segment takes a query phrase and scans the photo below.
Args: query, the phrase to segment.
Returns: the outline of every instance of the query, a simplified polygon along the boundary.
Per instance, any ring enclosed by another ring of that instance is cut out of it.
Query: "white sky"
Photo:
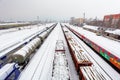
[[[85,12],[87,18],[95,18],[96,16],[101,19],[103,19],[103,16],[107,14],[116,14],[120,13],[120,0],[0,0],[0,20],[36,20],[38,15],[40,19],[56,20],[60,20],[69,19],[71,17],[83,17],[83,13]]]

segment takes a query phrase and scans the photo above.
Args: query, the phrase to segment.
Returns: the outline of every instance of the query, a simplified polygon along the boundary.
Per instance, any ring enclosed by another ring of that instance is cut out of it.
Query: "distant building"
[[[98,26],[102,26],[103,22],[102,20],[95,20],[87,22],[88,25]]]
[[[103,23],[104,21],[104,26],[110,28],[119,28],[120,30],[120,14],[114,14],[110,15],[105,15],[104,18]]]
[[[84,22],[84,19],[82,18],[71,18],[71,19],[70,23],[77,26],[82,26]]]

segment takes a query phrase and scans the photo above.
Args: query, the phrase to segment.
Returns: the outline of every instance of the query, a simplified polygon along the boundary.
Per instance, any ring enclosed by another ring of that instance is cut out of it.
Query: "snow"
[[[39,27],[35,25],[30,25],[32,26],[27,26],[15,28],[3,29],[0,30],[0,35],[4,35],[4,34],[17,31],[25,29],[31,29],[33,27]]]
[[[98,30],[99,27],[95,26],[86,25],[82,27],[85,28],[94,30]]]
[[[67,63],[66,55],[65,51],[59,51],[60,50],[64,50],[64,44],[62,40],[58,40],[56,43],[55,54],[53,55],[55,55],[54,58],[53,67],[52,76],[52,80],[59,80],[57,79],[64,80],[69,80],[70,79],[69,74],[68,61]],[[58,50],[57,52],[56,49]]]
[[[84,52],[89,57],[90,60],[93,64],[95,66],[95,68],[103,74],[105,77],[107,77],[108,80],[111,80],[109,79],[111,77],[112,80],[119,80],[120,79],[120,74],[118,72],[116,72],[116,70],[113,69],[110,65],[105,61],[103,59],[97,55],[97,53],[94,52],[92,49],[91,49],[82,41],[76,36],[72,32],[71,34],[77,42],[77,44],[79,44],[80,47],[84,49]],[[116,75],[115,77],[114,75]],[[104,72],[104,71],[106,71]],[[105,72],[107,72],[105,73]],[[113,74],[115,74],[113,75]],[[108,75],[110,75],[108,76]],[[106,74],[107,73],[107,74]]]
[[[35,80],[41,80],[39,79],[44,80],[51,79],[52,72],[52,68],[54,56],[54,52],[56,41],[58,38],[58,27],[55,28],[55,29],[48,37],[44,42],[43,45],[41,45],[40,49],[38,51],[31,60],[27,67],[23,71],[20,76],[19,79],[20,80],[32,80],[30,79]],[[27,78],[26,75],[29,75]],[[46,76],[47,74],[47,78]]]
[[[18,80],[51,80],[52,78],[52,74],[53,64],[55,49],[56,41],[59,40],[64,39],[65,42],[65,39],[63,35],[62,31],[60,27],[60,24],[58,24],[50,34],[48,37],[41,46],[37,52],[30,61],[28,65],[26,67],[22,72],[20,75]],[[75,68],[73,62],[72,64],[72,59],[69,59],[69,63],[68,63],[70,66],[71,70],[70,72],[72,77],[71,80],[79,80],[79,78],[77,74],[76,72],[75,74]],[[68,49],[69,48],[66,48],[67,52],[65,53],[67,53],[66,57],[69,58],[70,56]]]
[[[120,35],[120,29],[110,30],[109,29],[104,32],[112,33],[118,35]]]
[[[64,80],[69,80],[69,71],[66,58],[65,53],[61,52],[56,52],[55,55],[54,63],[53,66],[54,64],[53,71],[53,75],[52,80],[59,80],[57,79]]]
[[[55,50],[66,50],[64,48],[64,44],[62,40],[57,40],[56,46],[57,45]]]
[[[18,30],[18,28],[14,28],[10,29],[6,29],[0,30],[0,35],[10,32],[13,32]]]
[[[15,58],[16,62],[21,63],[25,62],[24,61],[27,57],[28,56],[34,51],[36,47],[39,47],[37,46],[41,44],[41,42],[40,38],[36,38],[34,39],[26,45],[16,52],[12,54],[14,55],[11,56],[12,59],[13,57],[13,61]],[[33,45],[30,45],[31,44]]]
[[[118,57],[119,59],[120,57],[120,53],[119,55],[120,51],[120,43],[116,41],[112,40],[109,39],[101,36],[97,36],[96,34],[89,31],[83,29],[79,27],[70,26],[71,28],[75,30],[89,39],[95,43],[99,45],[103,48],[110,52],[114,55]]]
[[[84,53],[84,49],[83,49],[78,45],[74,39],[69,33],[65,33],[67,38],[67,39],[71,39],[69,40],[69,44],[71,47],[73,51],[74,49],[74,53],[78,61],[82,63],[84,61],[89,61],[89,58],[85,56],[87,55],[85,54]]]
[[[1,43],[0,48],[0,53],[1,51],[0,55],[0,58],[10,51],[11,50],[20,45],[21,45],[26,41],[27,41],[36,35],[36,33],[38,33],[42,32],[45,27],[51,27],[49,26],[51,25],[53,24],[47,24],[50,25],[48,26],[45,25],[39,26],[36,25],[30,27],[32,28],[29,28],[21,30],[15,32],[7,33],[3,35],[0,35],[0,45]]]
[[[99,71],[94,68],[96,67],[90,66],[85,66],[87,67],[82,67],[80,68],[82,73],[83,73],[84,78],[87,80],[106,80],[106,79],[103,74],[102,75]]]
[[[27,24],[25,23],[0,23],[0,27],[2,25],[9,25],[20,24]]]
[[[15,64],[17,69],[17,65],[14,63],[9,63],[7,64],[3,67],[0,69],[0,79],[3,80],[13,71],[15,67],[14,68]]]
[[[26,30],[22,30],[15,32],[13,32],[6,34],[0,36],[0,42],[1,46],[0,44],[0,50],[2,50],[2,49],[7,47],[11,45],[13,45],[14,42],[17,42],[22,41],[26,38],[35,33],[40,30],[38,28],[34,28],[32,29],[26,29],[28,30],[24,29]],[[41,27],[41,29],[42,29],[42,28]]]

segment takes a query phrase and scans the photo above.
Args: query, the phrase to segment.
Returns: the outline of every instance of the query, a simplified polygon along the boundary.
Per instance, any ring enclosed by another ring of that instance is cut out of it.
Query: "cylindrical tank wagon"
[[[55,27],[50,27],[50,28],[38,36],[41,40],[43,43],[44,40],[50,33],[53,29]]]
[[[40,45],[41,45],[41,44],[44,40],[49,34],[52,30],[54,28],[52,27],[50,28],[44,32],[39,35],[37,35],[39,36],[33,39],[33,40],[28,43],[23,47],[16,52],[12,54],[9,56],[9,60],[12,62],[15,62],[19,64],[25,63],[29,58],[28,58],[36,48]]]
[[[48,36],[48,32],[47,31],[38,36],[41,40],[43,42],[46,37]]]
[[[20,73],[20,70],[23,69],[26,64],[23,63],[26,63],[31,57],[34,50],[35,52],[35,49],[39,48],[39,47],[42,43],[42,39],[44,40],[54,28],[56,25],[55,25],[51,26],[52,27],[46,29],[41,32],[34,34],[36,35],[32,37],[27,39],[25,43],[23,43],[23,44],[20,48],[19,46],[19,50],[14,53],[7,56],[8,61],[6,63],[8,64],[5,64],[5,65],[1,67],[1,66],[2,63],[0,59],[0,68],[1,68],[0,71],[0,80],[12,80],[10,79],[14,80],[18,80],[17,79]],[[46,32],[46,35],[42,35],[43,33],[45,34]]]
[[[29,43],[19,50],[11,55],[10,58],[13,62],[16,62],[20,64],[25,62],[25,61],[31,54],[35,49],[36,48],[41,44],[41,39],[40,38],[36,38],[34,39]]]

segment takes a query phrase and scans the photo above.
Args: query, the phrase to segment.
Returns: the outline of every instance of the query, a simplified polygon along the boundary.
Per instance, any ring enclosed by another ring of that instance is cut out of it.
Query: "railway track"
[[[36,37],[49,29],[50,28],[44,28],[28,36],[22,40],[17,41],[12,44],[12,43],[6,47],[1,50],[0,53],[0,67],[4,66],[7,62],[7,59],[9,55],[13,53],[19,49],[23,46],[25,45]],[[50,27],[52,27],[51,25]]]
[[[48,37],[45,41],[46,35],[47,34],[51,33],[47,30],[41,34],[34,36],[32,36],[32,40],[31,38],[24,40],[29,42],[23,45],[25,46],[21,46],[23,47],[19,49],[22,50],[12,54],[14,54],[15,55],[11,55],[15,58],[11,58],[11,61],[9,61],[13,63],[8,63],[4,66],[2,67],[5,67],[0,69],[6,73],[10,73],[11,75],[11,72],[7,72],[10,70],[3,70],[8,67],[5,66],[7,66],[13,70],[15,70],[15,71],[19,69],[21,73],[20,72],[20,76],[18,75],[15,77],[19,77],[18,80],[45,80],[52,79],[51,76],[52,76],[52,72],[54,64],[54,54],[56,51],[60,51],[67,52],[63,50],[57,50],[56,47],[56,41],[59,40],[64,39],[64,34],[63,36],[62,33],[61,35],[62,31],[60,26],[57,26],[53,31]],[[76,71],[79,75],[83,74],[85,78],[85,75],[87,75],[88,80],[93,78],[92,77],[91,75],[94,75],[93,77],[94,77],[95,80],[115,80],[119,79],[119,74],[114,70],[113,72],[113,68],[110,68],[110,66],[102,60],[100,58],[96,53],[92,50],[82,41],[72,32],[68,29],[65,27],[67,30],[63,31],[63,32],[65,32],[65,37],[67,35],[66,39],[69,44],[68,47],[70,48],[71,46],[71,49],[70,54],[72,51],[71,57],[72,55],[72,59],[74,54],[74,58],[73,60],[75,65]],[[24,65],[24,61],[27,61],[27,57],[30,59],[24,67],[21,67]],[[71,76],[72,73],[71,70],[68,71],[70,71],[70,77],[69,75],[70,80],[71,80],[73,76]],[[70,66],[69,62],[67,59],[68,63],[68,68]],[[21,60],[22,56],[24,58],[22,62]],[[107,69],[103,66],[105,66],[110,69],[105,70]],[[77,62],[74,61],[76,56]],[[17,62],[18,66],[19,65],[19,67],[17,66],[15,66]],[[110,71],[111,69],[112,73],[111,73],[107,71]],[[44,41],[44,44],[41,45],[41,42],[43,43]],[[69,33],[68,35],[66,32],[68,31]],[[40,44],[40,45],[36,45],[36,43]],[[36,42],[34,44],[34,41],[38,41]],[[7,76],[8,76],[8,74],[4,74]],[[23,53],[19,53],[22,51]],[[71,37],[70,39],[69,34]],[[98,62],[101,61],[101,63]],[[67,46],[66,43],[65,45]],[[64,48],[66,49],[65,46]],[[67,58],[67,53],[66,56]],[[84,80],[83,77],[82,79]],[[62,40],[64,41],[66,40]],[[98,60],[99,58],[100,60]],[[77,69],[76,67],[77,65]],[[15,74],[17,74],[16,72]],[[95,75],[93,74],[97,74]],[[74,80],[76,80],[75,78]],[[27,46],[28,45],[30,46]],[[37,47],[34,47],[35,46]],[[32,50],[33,49],[35,50]],[[62,62],[63,64],[63,61]],[[18,72],[19,74],[19,71]],[[97,75],[97,78],[96,76]],[[115,75],[117,76],[114,76]],[[29,77],[26,77],[27,76]],[[80,78],[81,80],[81,77]]]
[[[39,62],[36,68],[37,69],[35,69],[33,74],[34,74],[31,79],[32,79],[36,78],[33,76],[36,76],[36,73],[38,69],[39,67],[39,70],[40,71],[38,79],[40,79],[41,76],[43,72],[45,64],[46,64],[47,58],[49,58],[48,55],[48,51],[51,51],[48,49],[51,49],[51,43],[47,43],[45,49],[46,47],[46,50],[42,52],[45,53],[41,55]],[[40,69],[39,66],[41,66],[41,67]],[[50,42],[52,41],[51,39]]]
[[[120,78],[119,76],[120,74],[116,71],[107,63],[101,58],[96,54],[98,53],[96,53],[86,45],[83,41],[78,38],[78,36],[77,36],[72,32],[69,30],[71,34],[79,45],[84,49],[87,54],[92,60],[93,61],[95,62],[92,62],[96,64],[92,64],[96,66],[96,65],[101,69],[103,70],[101,71],[105,71],[104,72],[111,80],[115,80]],[[117,77],[117,78],[114,76],[113,75],[109,70],[113,71],[113,73],[115,73]],[[108,69],[106,71],[105,65]],[[95,56],[93,56],[94,53]],[[101,61],[103,62],[98,62]],[[97,58],[98,58],[98,59],[97,60]],[[98,60],[99,59],[101,60]]]
[[[4,79],[6,80],[11,79],[9,80],[13,79],[11,80],[16,80],[16,77],[17,79],[20,73],[28,63],[34,54],[32,53],[35,53],[39,50],[37,50],[44,41],[45,39],[50,33],[54,28],[56,25],[54,25],[52,26],[51,27],[47,29],[42,32],[39,32],[41,33],[35,35],[32,39],[30,39],[28,43],[27,43],[23,46],[21,47],[23,48],[21,48],[17,51],[9,56],[8,57],[8,63],[4,64],[6,65],[4,66],[0,69],[0,71],[5,71],[2,73],[0,73],[0,79]],[[16,64],[19,66],[18,68],[16,65]],[[9,67],[6,67],[7,66]]]
[[[53,61],[54,53],[54,49],[55,45],[54,45],[56,42],[57,37],[58,39],[57,34],[59,34],[55,32],[57,32],[56,28],[58,27],[55,27],[55,30],[51,33],[38,50],[35,54],[32,59],[28,64],[25,69],[24,69],[19,77],[19,80],[27,80],[25,79],[29,80],[33,79],[31,80],[44,80],[51,79],[48,77],[50,77],[52,73],[51,69],[52,70]],[[29,73],[28,75],[30,76],[26,78],[26,74]],[[31,72],[30,70],[31,68]],[[46,76],[47,74],[47,78]]]
[[[103,67],[96,61],[96,59],[92,56],[91,55],[89,52],[89,50],[88,50],[81,44],[81,40],[79,38],[79,40],[74,37],[74,38],[77,42],[84,50],[86,53],[87,51],[87,53],[96,63],[107,75],[107,77],[108,75],[111,80],[112,80],[112,77],[103,69],[105,68],[101,68]],[[94,63],[93,65],[95,66]]]
[[[6,56],[9,54],[14,52],[27,43],[33,39],[39,34],[40,34],[46,30],[44,29],[42,30],[37,32],[27,37],[22,41],[19,41],[7,47],[0,51],[0,58],[1,60]]]
[[[27,80],[25,79],[29,80],[33,79],[31,80],[51,80],[53,76],[52,77],[53,66],[56,66],[52,63],[54,62],[54,57],[56,56],[54,56],[56,51],[61,51],[66,52],[63,50],[57,50],[56,47],[56,41],[59,40],[64,39],[64,36],[62,35],[62,31],[59,25],[56,27],[55,27],[54,31],[50,34],[43,44],[36,53],[35,57],[34,55],[32,59],[26,67],[22,72],[18,79],[21,80]],[[27,78],[26,75],[29,75]],[[63,60],[62,63],[64,63]],[[55,74],[57,75],[56,72]],[[58,77],[60,76],[59,74]],[[53,77],[55,78],[55,76]],[[55,80],[57,79],[53,79]],[[76,78],[75,80],[77,80]],[[58,70],[59,72],[59,69]]]
[[[1,37],[1,42],[3,42],[3,44],[1,43],[1,46],[0,46],[0,53],[1,53],[5,51],[11,47],[15,46],[16,45],[22,42],[31,40],[32,38],[36,37],[37,34],[39,34],[45,31],[45,30],[47,30],[48,27],[45,26],[45,27],[38,27],[38,26],[34,28],[31,29],[32,28],[25,30],[25,29],[21,30],[21,31],[19,31],[16,33],[16,32],[12,33],[9,35],[9,34],[5,34],[5,35],[0,36]],[[19,38],[19,36],[23,35],[23,37],[21,37]],[[25,31],[28,31],[28,33],[25,32]],[[25,33],[25,37],[24,34],[21,33]],[[6,37],[10,37],[7,39]],[[17,38],[14,38],[14,37],[17,37]],[[5,40],[2,40],[2,39],[5,39]],[[15,36],[18,35],[18,36]],[[28,34],[26,35],[26,34]],[[29,33],[30,33],[30,34]],[[14,36],[13,35],[14,35]],[[13,37],[12,37],[13,36]],[[18,38],[18,39],[17,39]]]
[[[91,32],[90,32],[78,27],[74,27],[68,26],[69,29],[82,40],[94,50],[98,53],[98,55],[102,57],[108,64],[109,62],[109,66],[110,64],[120,75],[120,70],[119,66],[120,67],[119,63],[120,59],[119,61],[119,55],[120,57],[119,53],[120,49],[119,51],[120,45],[119,47],[119,42],[111,40],[101,36],[97,36],[97,35]],[[111,45],[113,46],[110,46]]]
[[[6,55],[14,51],[15,50],[16,50],[21,47],[25,44],[32,40],[33,39],[38,35],[46,31],[48,29],[45,28],[37,32],[32,34],[33,35],[30,35],[23,40],[22,41],[18,41],[4,48],[0,51],[1,55],[0,53],[0,59],[1,59]]]

